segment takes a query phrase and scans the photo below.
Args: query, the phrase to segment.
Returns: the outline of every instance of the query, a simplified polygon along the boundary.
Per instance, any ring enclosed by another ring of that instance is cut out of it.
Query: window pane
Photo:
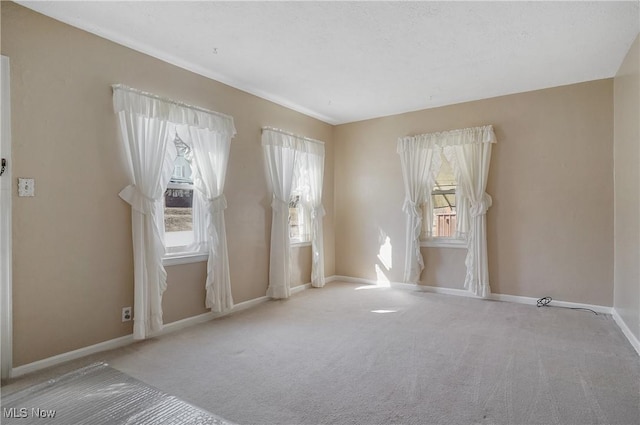
[[[165,193],[165,208],[164,212],[165,234],[165,243],[167,247],[186,246],[194,243],[193,224],[193,189],[185,188],[169,188]]]
[[[188,246],[194,244],[193,219],[193,195],[194,197],[191,161],[192,156],[191,148],[187,145],[176,135],[174,142],[177,149],[177,156],[174,163],[174,168],[168,188],[165,192],[165,205],[164,214],[165,236],[165,246],[168,248]]]
[[[433,224],[432,233],[433,237],[454,237],[456,229],[456,210],[455,206],[450,207],[448,206],[444,206],[446,207],[434,208],[433,217]],[[433,195],[434,198],[441,195]],[[452,197],[456,195],[448,195]]]
[[[431,233],[433,237],[448,238],[455,237],[456,229],[456,188],[457,184],[450,164],[444,155],[441,155],[442,164],[431,193],[431,199],[433,208],[432,225]]]
[[[170,189],[165,192],[165,231],[168,232],[191,230],[193,229],[192,215],[193,189]]]
[[[300,241],[301,231],[301,219],[302,217],[300,213],[301,205],[300,199],[300,195],[296,194],[293,194],[289,203],[289,231],[290,239],[296,241]]]
[[[309,218],[307,213],[301,200],[301,195],[298,193],[293,193],[289,203],[289,233],[291,241],[296,242],[308,242],[310,239],[310,227]]]

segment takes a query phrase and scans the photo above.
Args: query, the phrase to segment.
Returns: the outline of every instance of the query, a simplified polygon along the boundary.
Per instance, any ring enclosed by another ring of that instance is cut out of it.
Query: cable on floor
[[[551,303],[552,299],[551,297],[544,297],[537,300],[537,307],[550,307],[563,308],[575,310],[580,310],[589,311],[595,314],[596,315],[598,315],[598,313],[591,309],[587,308],[576,307],[572,308],[573,307],[555,306],[557,305],[550,306],[549,304]]]

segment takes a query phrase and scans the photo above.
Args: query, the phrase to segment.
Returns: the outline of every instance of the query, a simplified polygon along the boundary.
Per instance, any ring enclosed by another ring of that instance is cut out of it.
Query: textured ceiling
[[[23,5],[49,16],[182,67],[331,123],[337,124],[473,100],[614,76],[626,53],[640,29],[639,2],[248,2],[17,2]]]

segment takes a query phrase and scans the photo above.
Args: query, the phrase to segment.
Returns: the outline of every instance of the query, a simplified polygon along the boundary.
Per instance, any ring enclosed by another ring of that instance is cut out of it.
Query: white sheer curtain
[[[468,231],[467,235],[468,251],[465,263],[467,270],[464,287],[476,295],[486,297],[491,293],[489,281],[486,224],[486,214],[492,203],[492,198],[486,191],[492,146],[496,141],[492,128],[488,126],[477,129],[466,130],[473,136],[473,142],[453,146],[453,149],[447,151],[449,160],[452,166],[457,181],[459,198],[464,199],[469,206],[464,210],[469,216],[464,218],[468,221]]]
[[[464,286],[477,296],[487,297],[490,293],[486,232],[486,213],[492,202],[486,190],[492,143],[497,143],[492,125],[485,126],[407,137],[399,139],[399,152],[401,143],[424,149],[431,148],[441,149],[452,166],[457,182],[456,200],[458,204],[457,214],[461,216],[456,229],[459,236],[466,233],[468,251],[465,263],[467,270]],[[407,278],[407,270],[413,271],[406,266],[405,281],[410,282]],[[409,202],[409,208],[412,213],[413,204]],[[428,185],[430,193],[434,183]],[[425,168],[434,169],[434,164]],[[420,256],[417,264],[422,264]],[[405,154],[410,152],[405,148]],[[411,242],[407,241],[408,248]]]
[[[435,178],[440,167],[440,150],[432,143],[424,142],[407,137],[399,139],[397,150],[400,156],[405,192],[405,198],[403,209],[407,216],[405,250],[404,282],[411,283],[417,283],[424,268],[424,262],[420,250],[420,236],[422,229],[423,218],[422,207],[425,202],[428,206],[431,202],[430,194],[434,184]],[[427,229],[430,233],[430,225]]]
[[[120,85],[113,85],[113,105],[119,121],[121,139],[127,159],[130,183],[119,195],[132,206],[134,262],[134,339],[143,339],[162,329],[162,295],[166,287],[166,273],[161,261],[166,251],[163,241],[164,225],[162,221],[163,195],[172,174],[177,153],[173,139],[176,126],[185,125],[190,128],[205,129],[228,135],[235,135],[235,128],[231,117]]]
[[[454,238],[468,241],[470,216],[469,207],[469,199],[461,194],[463,189],[458,187],[455,200],[456,204],[456,227],[454,235]],[[456,153],[455,155],[456,146],[450,145],[442,147],[442,153],[451,166],[457,182],[459,182],[459,178],[456,174]]]
[[[325,283],[324,264],[323,221],[325,212],[322,201],[325,150],[323,143],[307,140],[303,140],[304,155],[307,159],[303,162],[306,166],[308,171],[309,200],[308,200],[311,217],[312,262],[311,281],[313,287],[323,287]]]
[[[311,216],[312,265],[311,282],[314,287],[321,287],[325,285],[324,264],[323,219],[325,212],[322,202],[325,151],[323,142],[299,136],[277,129],[265,127],[262,132],[262,144],[264,149],[268,177],[273,195],[272,206],[273,211],[272,220],[269,286],[266,294],[272,298],[287,298],[290,294],[290,268],[289,203],[294,185],[305,188],[303,201]]]
[[[198,171],[194,184],[198,191],[203,194],[208,207],[205,211],[209,252],[206,286],[206,307],[215,312],[224,312],[229,310],[234,306],[231,291],[224,211],[227,206],[223,192],[232,134],[193,127],[189,127],[189,133],[194,152],[193,160]]]
[[[145,99],[114,88],[114,104],[120,127],[121,138],[128,161],[128,170],[131,183],[119,193],[120,197],[132,206],[132,224],[134,255],[134,339],[142,339],[162,329],[162,316],[161,299],[166,286],[166,273],[162,263],[162,258],[165,252],[162,235],[164,225],[162,221],[163,195],[172,174],[174,162],[177,152],[168,134],[169,125],[167,121],[149,114],[149,108],[144,108]]]
[[[267,129],[262,130],[262,143],[270,188],[272,192],[272,217],[269,280],[267,295],[272,298],[288,298],[290,294],[290,245],[288,220],[289,216],[289,205],[294,177],[296,161],[300,152],[299,142],[296,137]]]

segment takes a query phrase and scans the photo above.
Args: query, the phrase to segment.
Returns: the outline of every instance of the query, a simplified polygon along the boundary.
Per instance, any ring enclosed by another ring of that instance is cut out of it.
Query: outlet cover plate
[[[18,178],[18,197],[35,197],[35,180],[32,178]]]
[[[122,322],[124,322],[131,321],[132,317],[132,308],[130,307],[124,307],[122,310]]]

